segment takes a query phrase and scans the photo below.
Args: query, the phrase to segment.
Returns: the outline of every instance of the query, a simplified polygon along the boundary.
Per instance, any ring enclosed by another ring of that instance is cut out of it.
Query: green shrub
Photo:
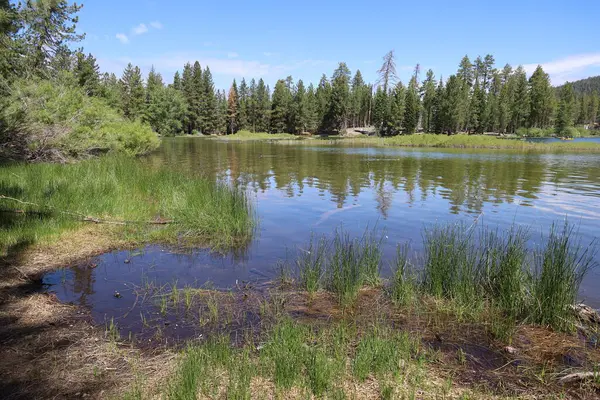
[[[523,128],[519,128],[516,130],[516,134],[521,137],[529,136],[529,133],[527,128],[521,127]]]
[[[17,81],[13,86],[11,95],[0,116],[6,128],[0,139],[0,147],[8,147],[11,158],[37,160],[61,160],[86,157],[102,153],[121,152],[131,155],[144,154],[156,148],[159,143],[157,136],[148,125],[126,120],[115,110],[111,108],[101,99],[87,96],[82,89],[75,84],[70,74],[64,74],[59,79],[53,80],[34,79]]]
[[[567,127],[560,132],[560,135],[564,137],[575,138],[580,137],[580,133],[578,129],[573,127]]]

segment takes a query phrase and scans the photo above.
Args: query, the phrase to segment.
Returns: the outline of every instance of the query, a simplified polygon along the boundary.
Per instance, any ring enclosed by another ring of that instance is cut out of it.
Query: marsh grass
[[[564,225],[560,227],[555,224],[551,227],[545,246],[536,252],[531,287],[532,297],[529,315],[534,323],[551,326],[563,330],[573,329],[572,313],[569,307],[575,303],[581,282],[584,277],[594,265],[594,256],[597,249],[594,243],[583,248],[577,240],[574,226],[565,221]]]
[[[417,277],[409,265],[409,247],[408,243],[397,245],[395,262],[392,268],[391,284],[389,289],[390,291],[390,296],[395,303],[400,306],[405,306],[410,304],[414,299],[416,292]]]
[[[459,134],[448,136],[449,135],[426,134],[416,134],[414,135],[401,135],[383,138],[376,137],[362,138],[343,138],[344,142],[354,143],[367,145],[386,146],[415,147],[448,148],[466,149],[470,148],[477,149],[488,149],[532,151],[565,152],[600,152],[600,144],[591,142],[567,142],[535,143],[518,140],[513,140],[484,135],[475,135]],[[315,140],[314,142],[332,143],[332,140]]]
[[[293,134],[285,133],[252,132],[247,130],[241,130],[234,134],[222,136],[218,136],[216,140],[227,140],[242,141],[265,140],[301,140],[305,138],[302,136],[298,136]]]
[[[301,286],[312,295],[320,289],[321,289],[327,263],[327,259],[329,244],[326,237],[317,238],[312,234],[307,247],[298,249],[298,256],[296,262],[297,269]]]
[[[1,220],[0,229],[0,251],[5,255],[21,243],[30,244],[57,238],[63,231],[76,229],[90,222],[82,222],[83,219],[97,219],[118,224],[125,221],[121,234],[137,242],[146,241],[163,241],[173,243],[207,243],[216,247],[233,245],[247,241],[252,233],[254,216],[245,193],[222,184],[215,183],[195,175],[178,172],[163,168],[156,168],[142,161],[121,157],[106,157],[68,165],[50,164],[27,164],[0,166],[0,197]],[[153,221],[171,222],[166,225],[147,224]]]

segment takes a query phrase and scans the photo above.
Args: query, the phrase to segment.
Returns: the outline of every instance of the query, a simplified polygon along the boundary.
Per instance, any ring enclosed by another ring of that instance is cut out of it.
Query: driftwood
[[[126,225],[133,224],[166,225],[176,223],[171,220],[158,219],[149,221],[138,221],[116,220],[109,220],[86,215],[82,213],[62,210],[49,206],[44,206],[56,213],[70,215],[76,217],[83,222],[90,222],[98,224]],[[41,209],[45,207],[38,204],[11,197],[0,195],[0,200],[7,200],[19,203],[25,205],[35,206]],[[34,210],[8,209],[10,210],[0,210],[3,212],[9,212],[21,214],[25,214],[29,213],[34,214],[45,214],[42,211]]]
[[[597,372],[580,372],[579,373],[575,373],[564,376],[558,379],[559,383],[564,385],[567,384],[589,380],[593,380],[599,378],[600,376]]]
[[[572,305],[571,308],[576,317],[581,321],[588,324],[600,324],[600,314],[594,309],[582,303],[574,305]]]

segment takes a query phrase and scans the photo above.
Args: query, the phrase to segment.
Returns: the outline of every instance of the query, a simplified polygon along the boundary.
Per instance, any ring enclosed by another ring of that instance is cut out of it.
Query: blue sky
[[[359,68],[367,81],[374,81],[383,55],[390,49],[395,49],[399,75],[405,82],[416,64],[420,63],[423,71],[432,68],[437,76],[454,73],[462,56],[467,54],[472,58],[489,53],[495,56],[497,68],[509,63],[514,66],[522,64],[531,72],[538,63],[543,65],[555,84],[600,74],[600,43],[597,25],[600,14],[600,0],[529,0],[494,2],[482,0],[378,1],[319,1],[265,0],[243,1],[143,0],[83,0],[84,7],[80,14],[79,30],[88,34],[82,46],[97,57],[102,70],[120,74],[128,62],[139,65],[146,74],[152,64],[170,82],[174,72],[181,69],[185,63],[197,60],[211,68],[216,86],[222,89],[229,87],[232,79],[261,77],[272,86],[277,79],[290,75],[308,82],[317,82],[323,72],[330,76],[339,61],[345,61],[353,73]]]

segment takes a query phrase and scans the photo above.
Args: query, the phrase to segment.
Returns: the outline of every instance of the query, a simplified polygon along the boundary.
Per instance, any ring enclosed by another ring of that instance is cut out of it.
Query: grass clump
[[[242,130],[230,135],[219,136],[219,140],[234,140],[241,141],[264,140],[299,140],[303,138],[303,137],[292,134],[286,133],[279,133],[257,132],[253,132],[246,130]]]
[[[395,264],[393,267],[391,281],[390,295],[393,301],[398,305],[404,306],[409,304],[414,298],[416,287],[415,277],[410,275],[411,271],[409,263],[408,254],[409,248],[408,244],[401,245],[397,245]]]
[[[316,238],[312,234],[310,240],[305,249],[299,249],[299,254],[296,263],[299,275],[301,286],[312,295],[321,288],[327,261],[328,243],[326,237]]]
[[[49,164],[24,164],[0,166],[0,207],[4,212],[0,213],[3,222],[0,228],[0,251],[5,255],[13,248],[55,238],[62,232],[82,227],[85,219],[107,223],[130,235],[134,242],[153,240],[172,242],[206,242],[215,246],[225,246],[246,241],[252,233],[253,217],[247,198],[244,193],[223,184],[215,183],[200,177],[152,167],[141,161],[124,157],[104,157],[69,165]],[[150,222],[169,222],[165,225],[155,225]]]
[[[488,149],[554,152],[600,152],[600,144],[591,142],[563,142],[541,143],[533,143],[520,140],[513,140],[485,135],[478,135],[456,134],[451,136],[439,134],[414,134],[412,135],[401,135],[390,137],[347,138],[342,140],[346,142],[368,145],[383,146],[446,148],[468,149],[466,148],[481,149]],[[323,143],[331,143],[331,140],[324,140]]]
[[[575,240],[574,226],[565,223],[562,228],[553,225],[547,239],[546,246],[536,252],[535,263],[531,287],[533,297],[530,311],[532,322],[564,330],[572,329],[572,313],[569,307],[575,303],[580,285],[583,278],[593,265],[593,256],[596,248],[592,245],[584,249]]]
[[[515,226],[504,232],[483,228],[477,233],[473,228],[460,224],[456,225],[436,226],[426,229],[423,237],[425,250],[423,267],[418,282],[408,280],[406,268],[408,264],[405,250],[399,250],[390,290],[393,301],[403,305],[412,290],[418,290],[426,294],[455,302],[459,311],[463,305],[468,305],[470,309],[487,308],[495,326],[493,330],[506,333],[519,322],[529,322],[549,326],[557,330],[568,330],[572,328],[573,316],[570,306],[575,303],[582,279],[593,266],[594,244],[584,249],[575,241],[574,227],[565,221],[563,228],[552,227],[548,237],[541,246],[532,253],[526,246],[530,237],[528,229]]]
[[[324,287],[336,294],[342,304],[348,304],[353,302],[360,288],[365,285],[376,285],[380,282],[381,248],[384,236],[377,234],[375,230],[366,229],[362,236],[358,238],[353,237],[342,228],[338,228],[332,238],[328,239],[324,237],[317,240],[312,237],[305,249],[299,249],[297,264],[298,273],[302,287],[310,293],[316,292],[319,288]]]

